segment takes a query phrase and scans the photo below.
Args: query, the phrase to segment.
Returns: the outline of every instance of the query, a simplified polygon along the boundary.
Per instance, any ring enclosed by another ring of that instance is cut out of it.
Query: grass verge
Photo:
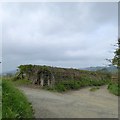
[[[5,79],[3,79],[2,82],[2,102],[3,100],[2,105],[2,117],[5,118],[33,118],[33,112],[31,104],[29,103],[27,99],[21,91],[14,87],[14,85],[9,81]]]
[[[120,96],[120,85],[116,82],[110,82],[108,86],[108,90],[113,94],[119,96]]]
[[[55,85],[53,88],[48,88],[50,87],[46,88],[49,90],[53,90],[59,92],[63,92],[69,90],[75,90],[79,89],[83,87],[92,86],[97,86],[95,87],[100,86],[107,84],[108,84],[108,81],[110,80],[94,80],[87,78],[89,79],[85,78],[79,81],[75,80],[70,80],[62,81],[56,84]]]
[[[2,79],[0,78],[0,120],[1,120],[2,117]],[[0,76],[1,77],[1,76]]]

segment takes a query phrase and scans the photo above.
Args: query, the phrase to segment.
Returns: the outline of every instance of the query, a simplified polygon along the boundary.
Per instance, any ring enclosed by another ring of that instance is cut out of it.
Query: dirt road
[[[21,90],[25,93],[29,100],[32,104],[35,111],[35,117],[38,118],[117,118],[118,116],[118,97],[109,93],[106,86],[102,86],[100,89],[94,92],[92,92],[90,91],[90,87],[81,89],[76,91],[71,91],[63,94],[54,92],[51,92],[44,90],[33,88],[24,87],[20,87]]]

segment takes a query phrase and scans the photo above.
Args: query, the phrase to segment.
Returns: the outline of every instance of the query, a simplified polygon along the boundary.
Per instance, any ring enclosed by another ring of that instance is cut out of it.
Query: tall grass
[[[119,86],[118,82],[115,82],[111,81],[108,86],[108,90],[113,94],[119,96],[120,96],[120,84]]]
[[[2,105],[2,117],[5,118],[32,118],[33,116],[33,111],[31,105],[28,101],[27,99],[21,91],[14,87],[14,86],[10,81],[3,79],[2,86],[2,102],[3,100]]]
[[[62,92],[68,90],[74,90],[79,89],[83,87],[90,86],[101,86],[107,84],[108,84],[109,80],[95,80],[85,77],[87,78],[82,78],[84,79],[77,81],[79,80],[70,80],[62,81],[56,84],[52,89],[58,91],[58,92]]]
[[[2,80],[0,76],[0,120],[1,120],[2,116]]]
[[[27,85],[31,85],[32,83],[32,81],[24,79],[19,80],[11,79],[12,83],[16,86],[24,86],[22,85],[26,86]]]

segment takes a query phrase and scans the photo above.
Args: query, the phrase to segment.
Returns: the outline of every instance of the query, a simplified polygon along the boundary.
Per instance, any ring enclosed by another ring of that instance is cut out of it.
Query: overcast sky
[[[117,3],[4,3],[2,7],[3,13],[2,11],[3,20],[2,24],[3,56],[3,72],[6,71],[15,70],[18,65],[23,64],[34,64],[55,66],[81,68],[93,66],[101,66],[109,64],[105,59],[108,58],[113,58],[114,55],[113,52],[115,48],[113,45],[116,44],[118,36],[118,12]]]

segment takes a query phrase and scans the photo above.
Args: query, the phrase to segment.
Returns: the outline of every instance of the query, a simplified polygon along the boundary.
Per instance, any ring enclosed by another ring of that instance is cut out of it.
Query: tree
[[[120,65],[120,38],[118,39],[117,48],[114,53],[115,53],[115,55],[113,59],[112,60],[112,64],[117,66],[119,69]]]

